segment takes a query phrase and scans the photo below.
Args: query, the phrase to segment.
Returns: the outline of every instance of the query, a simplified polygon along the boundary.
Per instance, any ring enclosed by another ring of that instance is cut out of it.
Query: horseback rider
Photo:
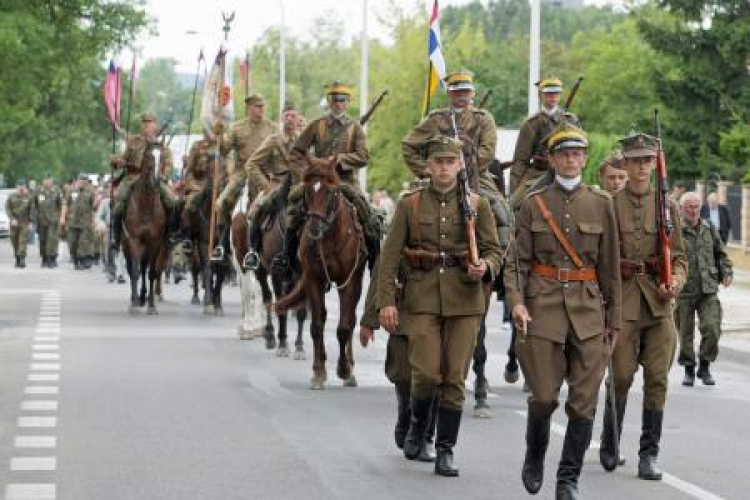
[[[283,131],[269,136],[266,139],[245,165],[245,170],[250,187],[259,193],[253,208],[248,211],[249,231],[249,241],[250,247],[243,266],[247,269],[256,269],[259,264],[259,256],[262,237],[262,225],[265,219],[270,213],[278,197],[274,190],[282,181],[286,175],[291,174],[295,185],[301,181],[301,172],[297,165],[292,165],[291,160],[292,148],[298,137],[299,112],[292,103],[286,103],[282,116]]]
[[[380,220],[357,184],[355,171],[366,166],[370,156],[366,141],[366,135],[359,122],[351,119],[346,113],[351,96],[351,88],[346,84],[335,80],[326,86],[326,96],[330,113],[309,123],[294,145],[291,156],[292,168],[306,165],[306,157],[311,153],[314,158],[326,160],[336,159],[336,167],[341,183],[341,191],[347,200],[354,205],[358,220],[363,229],[370,270],[379,253],[382,228]],[[288,201],[288,221],[285,245],[286,253],[275,256],[273,266],[284,272],[294,271],[297,267],[297,254],[299,242],[299,232],[304,219],[304,191],[300,185],[291,191]]]
[[[120,248],[122,240],[123,224],[123,219],[132,188],[141,173],[141,166],[143,155],[149,144],[154,142],[158,139],[157,135],[158,121],[156,115],[151,112],[147,112],[142,115],[141,121],[142,127],[141,133],[130,137],[127,142],[126,151],[120,156],[113,157],[111,161],[116,170],[113,177],[115,185],[119,182],[117,189],[115,205],[112,211],[112,223],[113,235],[112,248],[115,252]],[[173,168],[173,159],[171,151],[168,146],[160,145],[159,176],[158,188],[161,201],[171,221],[175,221],[177,214],[175,197],[167,186],[167,179]]]
[[[218,119],[214,125],[213,134],[205,133],[203,139],[195,142],[191,147],[187,160],[183,178],[185,198],[185,203],[181,219],[181,230],[183,250],[187,253],[192,252],[191,234],[192,230],[191,223],[192,217],[206,201],[210,202],[213,185],[213,177],[214,163],[217,151],[218,137],[224,133],[224,123]],[[219,173],[218,186],[223,186],[227,177],[227,166],[226,157],[219,155]]]

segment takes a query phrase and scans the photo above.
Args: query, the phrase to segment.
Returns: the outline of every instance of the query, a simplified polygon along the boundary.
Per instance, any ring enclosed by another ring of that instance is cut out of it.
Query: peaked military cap
[[[157,120],[157,116],[154,112],[149,111],[145,112],[141,115],[141,121],[144,122],[150,121],[155,122],[159,120]]]
[[[633,131],[627,136],[619,140],[622,148],[622,153],[624,158],[653,157],[657,156],[658,146],[658,139],[652,136],[639,132]]]
[[[263,105],[265,104],[265,100],[263,95],[256,93],[253,94],[245,98],[245,104],[248,105]]]
[[[337,80],[330,83],[324,86],[326,90],[326,95],[342,95],[351,96],[352,92],[350,86],[343,82]]]
[[[541,93],[562,93],[563,88],[563,84],[561,80],[557,78],[553,77],[548,77],[550,78],[543,79],[535,83]]]
[[[474,90],[473,78],[474,76],[473,72],[466,69],[462,69],[457,71],[449,73],[444,80],[447,85],[447,91],[470,90]]]
[[[567,122],[564,122],[544,139],[547,149],[552,153],[564,149],[581,148],[585,149],[589,147],[586,133],[581,129]]]
[[[462,143],[458,140],[452,137],[443,135],[439,135],[433,137],[428,140],[426,145],[429,159],[450,157],[453,158],[460,158]]]
[[[603,160],[599,166],[599,171],[609,166],[610,166],[616,169],[623,169],[624,167],[622,162],[623,158],[622,151],[619,149],[615,149]]]

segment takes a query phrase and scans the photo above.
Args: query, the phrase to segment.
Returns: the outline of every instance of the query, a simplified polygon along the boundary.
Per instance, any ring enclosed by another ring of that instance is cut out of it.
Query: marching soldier
[[[116,157],[112,160],[118,170],[114,176],[114,183],[118,183],[114,207],[112,211],[113,248],[115,252],[121,245],[123,228],[123,219],[132,187],[140,175],[143,155],[149,143],[158,140],[157,133],[158,129],[157,116],[153,113],[147,112],[142,115],[141,121],[142,129],[141,133],[130,137],[127,142],[126,150],[122,156]],[[160,150],[160,178],[158,187],[162,203],[171,222],[168,226],[175,227],[176,205],[174,196],[167,186],[167,180],[173,168],[173,160],[172,153],[169,147],[163,146]]]
[[[291,174],[295,185],[301,181],[301,171],[298,165],[293,165],[291,161],[292,149],[298,137],[299,112],[291,103],[287,103],[282,114],[282,132],[268,136],[247,162],[245,166],[245,170],[249,184],[254,192],[259,193],[254,214],[252,209],[248,211],[248,217],[250,221],[249,238],[250,248],[242,267],[248,269],[256,269],[259,264],[260,245],[262,240],[261,224],[273,205],[276,197],[274,191],[276,187],[280,185],[286,175]],[[260,193],[263,193],[263,200],[260,199]]]
[[[643,133],[634,133],[620,140],[628,182],[625,188],[615,195],[614,201],[620,237],[620,261],[622,280],[622,320],[621,331],[612,358],[616,403],[616,412],[611,408],[609,396],[606,400],[600,460],[606,470],[613,470],[616,462],[621,462],[621,457],[615,456],[615,444],[612,429],[612,418],[615,413],[621,431],[628,393],[639,364],[643,367],[644,388],[643,393],[642,430],[639,453],[638,478],[650,480],[660,480],[662,476],[657,464],[668,381],[668,373],[674,357],[676,337],[672,316],[671,302],[685,282],[687,274],[687,261],[684,251],[679,215],[674,204],[669,201],[669,210],[674,226],[670,238],[672,257],[672,284],[659,284],[659,267],[657,257],[658,230],[656,208],[656,194],[650,183],[650,176],[655,167],[659,140]]]
[[[94,207],[95,203],[93,191],[88,186],[88,179],[85,174],[81,174],[76,182],[74,187],[69,193],[65,204],[64,217],[68,243],[71,256],[76,270],[90,269],[91,265],[89,258],[93,252],[92,247],[93,242],[88,238],[89,227],[93,225]]]
[[[267,137],[278,130],[275,124],[265,117],[266,107],[264,97],[258,94],[254,94],[245,98],[246,110],[246,118],[231,125],[228,136],[222,140],[222,154],[226,156],[232,151],[234,152],[234,168],[230,169],[229,182],[224,188],[217,200],[218,222],[222,229],[218,233],[223,234],[228,227],[231,214],[246,182],[247,178],[245,168],[246,163]],[[219,236],[217,248],[221,249],[225,238]],[[251,203],[256,193],[251,192],[249,203]],[[217,250],[217,256],[223,254],[223,250]]]
[[[439,393],[437,426],[435,474],[457,477],[459,470],[453,466],[453,448],[457,441],[465,395],[465,382],[481,321],[487,309],[483,281],[491,281],[500,268],[502,259],[493,217],[487,201],[471,192],[471,203],[476,212],[476,233],[479,261],[475,265],[468,261],[466,223],[461,211],[457,175],[461,167],[461,143],[451,137],[439,136],[427,143],[428,154],[427,171],[431,179],[429,186],[401,199],[398,203],[381,258],[377,287],[380,324],[392,334],[399,326],[409,337],[409,356],[411,367],[411,422],[404,444],[404,455],[409,459],[416,459],[423,449],[433,397]],[[402,255],[409,269],[400,307],[396,307],[396,276]]]
[[[330,113],[309,123],[296,141],[292,150],[291,165],[293,169],[305,170],[306,166],[306,157],[312,152],[313,158],[328,160],[336,158],[341,192],[355,207],[358,219],[363,228],[370,270],[379,253],[381,230],[380,220],[357,184],[356,171],[366,166],[370,156],[364,130],[358,121],[353,120],[345,113],[351,97],[351,90],[347,84],[336,81],[326,86],[326,94]],[[288,221],[285,244],[286,254],[277,255],[274,266],[287,272],[295,270],[297,266],[297,254],[299,242],[299,231],[303,221],[304,211],[303,188],[298,186],[290,192],[287,211]]]
[[[26,268],[25,262],[28,238],[28,233],[31,227],[32,209],[32,200],[29,195],[24,181],[20,180],[17,183],[16,191],[7,198],[5,209],[10,221],[10,236],[15,258],[15,268]]]
[[[57,268],[57,259],[59,240],[59,228],[63,202],[63,196],[60,190],[55,184],[51,172],[44,175],[43,184],[38,190],[33,203],[34,211],[37,221],[37,229],[39,236],[40,251],[42,258],[42,267]]]
[[[620,275],[618,265],[618,238],[612,199],[605,191],[582,184],[581,173],[587,158],[587,137],[583,131],[571,125],[564,124],[550,135],[544,146],[549,152],[550,166],[554,169],[555,181],[534,191],[523,201],[516,224],[516,245],[506,263],[505,280],[508,300],[517,330],[516,351],[531,392],[528,401],[526,452],[522,472],[523,484],[529,493],[536,494],[542,486],[545,456],[549,440],[551,417],[558,405],[559,392],[563,381],[567,382],[569,389],[566,407],[568,422],[562,453],[557,472],[556,499],[577,499],[577,486],[592,428],[600,384],[604,375],[608,354],[606,341],[615,338],[620,325]]]
[[[564,85],[560,79],[552,77],[536,82],[542,107],[540,111],[525,120],[522,125],[516,142],[510,176],[509,192],[514,209],[518,208],[523,201],[527,192],[535,182],[550,170],[547,159],[548,152],[544,145],[544,141],[556,128],[565,123],[578,126],[578,117],[559,106]]]
[[[678,361],[685,368],[685,377],[682,384],[686,386],[694,386],[696,359],[693,342],[695,326],[695,314],[698,314],[701,339],[699,351],[699,366],[697,375],[705,385],[716,385],[708,366],[717,359],[721,331],[722,309],[718,296],[719,282],[725,287],[731,286],[733,276],[732,263],[725,250],[724,245],[716,227],[710,222],[700,217],[701,199],[695,192],[688,192],[683,195],[680,202],[684,223],[682,235],[688,260],[688,275],[686,283],[680,292],[674,314],[675,324],[680,336],[680,350]]]
[[[598,174],[600,182],[602,188],[613,196],[618,192],[624,188],[627,182],[627,172],[624,170],[622,154],[618,149],[609,154],[599,166]]]

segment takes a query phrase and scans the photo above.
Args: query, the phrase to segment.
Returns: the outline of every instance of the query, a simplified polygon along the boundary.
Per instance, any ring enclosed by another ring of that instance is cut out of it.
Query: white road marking
[[[40,483],[25,483],[23,484],[11,484],[7,485],[5,499],[8,500],[56,500],[56,484]]]
[[[58,405],[57,401],[44,400],[32,401],[23,401],[21,405],[21,411],[55,411],[58,409]]]
[[[58,336],[60,335],[38,335],[34,337],[34,341],[39,342],[59,342],[60,337]]]
[[[56,373],[32,373],[27,376],[27,381],[38,382],[46,382],[59,381],[60,375]]]
[[[39,436],[25,435],[15,437],[14,444],[15,448],[56,448],[56,437],[52,436]]]
[[[56,459],[53,457],[16,457],[11,459],[11,471],[51,471],[56,470]]]
[[[59,345],[57,344],[52,344],[46,343],[48,344],[34,344],[31,348],[35,351],[58,351],[59,349]]]
[[[32,371],[60,371],[60,363],[31,363],[29,369]]]
[[[59,394],[59,388],[54,386],[30,386],[25,388],[25,394],[32,395],[38,395],[43,394],[47,395],[52,394]]]
[[[32,353],[32,360],[47,361],[58,361],[60,358],[60,353],[41,352],[39,353]]]
[[[18,417],[18,427],[25,428],[53,428],[57,426],[57,417]]]

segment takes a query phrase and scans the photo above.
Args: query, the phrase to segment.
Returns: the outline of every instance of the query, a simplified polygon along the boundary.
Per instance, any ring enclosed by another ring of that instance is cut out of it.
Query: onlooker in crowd
[[[711,192],[707,198],[707,204],[701,207],[700,216],[703,219],[709,220],[713,225],[717,229],[723,243],[727,244],[731,228],[731,223],[729,211],[727,206],[718,203],[718,196],[716,192]]]
[[[677,180],[673,183],[672,190],[670,193],[671,198],[674,200],[675,204],[679,203],[683,194],[687,191],[687,187],[684,181]]]

